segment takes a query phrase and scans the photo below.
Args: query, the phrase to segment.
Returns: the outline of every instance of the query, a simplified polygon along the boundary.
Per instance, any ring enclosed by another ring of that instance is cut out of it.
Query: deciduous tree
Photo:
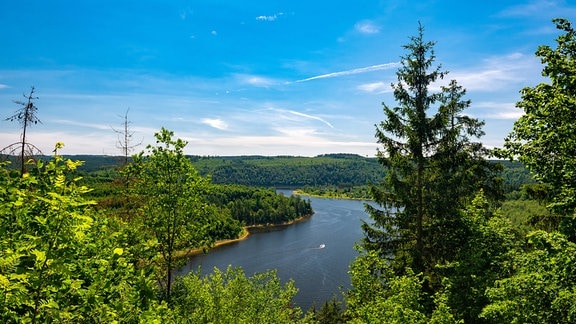
[[[534,231],[527,236],[529,247],[528,251],[516,254],[512,265],[516,271],[511,277],[496,281],[494,286],[488,289],[486,294],[491,303],[483,309],[481,316],[492,323],[576,323],[576,305],[574,301],[576,297],[576,244],[569,241],[561,233],[555,232]]]
[[[576,207],[576,126],[575,122],[576,118],[576,31],[567,19],[554,19],[557,29],[565,32],[556,39],[557,44],[556,48],[545,45],[539,47],[536,54],[544,65],[542,75],[550,81],[541,83],[534,87],[527,87],[521,90],[522,99],[515,105],[525,112],[515,123],[512,131],[505,140],[504,149],[500,152],[505,156],[511,158],[517,158],[530,169],[535,179],[550,186],[549,197],[549,207],[557,214],[565,217],[564,225],[569,225],[574,223],[573,217]],[[576,231],[572,225],[564,232],[575,240]]]
[[[216,217],[217,209],[205,202],[206,191],[210,188],[209,179],[200,176],[190,161],[184,154],[184,148],[187,143],[180,139],[173,140],[173,132],[162,128],[160,132],[155,134],[157,146],[147,145],[147,151],[134,156],[134,163],[129,167],[129,171],[133,173],[136,179],[133,187],[140,196],[144,203],[141,209],[141,216],[144,225],[156,239],[159,253],[158,261],[161,266],[161,275],[158,282],[165,287],[165,298],[169,303],[171,294],[172,278],[172,270],[178,265],[180,260],[176,256],[176,252],[180,250],[211,246],[214,240],[208,235],[213,225],[210,220]]]
[[[89,189],[79,183],[80,178],[73,172],[82,162],[65,159],[56,153],[62,146],[58,143],[54,158],[46,163],[38,160],[31,171],[20,178],[15,171],[0,165],[0,321],[5,323],[22,322],[26,323],[45,322],[137,322],[143,313],[155,309],[155,284],[134,267],[135,261],[127,246],[116,238],[123,236],[122,225],[95,212],[90,207],[94,202],[83,197]]]
[[[173,299],[174,311],[181,318],[193,323],[311,323],[302,317],[302,310],[294,304],[292,300],[297,291],[292,280],[282,285],[274,270],[263,273],[257,273],[250,277],[246,276],[242,269],[229,267],[225,272],[215,268],[208,276],[203,276],[198,273],[193,272],[181,278],[178,278],[174,288]]]

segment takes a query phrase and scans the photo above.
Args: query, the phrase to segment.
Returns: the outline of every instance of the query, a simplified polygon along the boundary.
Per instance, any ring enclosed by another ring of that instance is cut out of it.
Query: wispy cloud
[[[0,89],[8,88],[8,85],[2,84],[0,84]]]
[[[111,126],[108,125],[91,123],[81,122],[70,120],[57,119],[53,120],[50,120],[51,123],[53,123],[69,125],[78,127],[95,129],[102,130],[110,130]]]
[[[380,26],[371,21],[362,21],[355,24],[355,30],[363,34],[376,34],[380,32]]]
[[[325,124],[331,128],[334,128],[334,126],[329,122],[320,117],[307,114],[291,110],[286,110],[286,112],[291,114],[309,119],[311,119],[319,121]]]
[[[378,94],[385,93],[393,91],[392,90],[390,83],[386,83],[381,81],[377,82],[375,82],[363,84],[359,85],[357,88],[362,91],[370,93],[374,93]]]
[[[290,154],[295,151],[301,156],[315,156],[319,154],[342,152],[353,152],[373,156],[376,151],[377,144],[370,142],[366,142],[349,140],[340,138],[331,138],[319,135],[315,130],[301,127],[275,128],[276,134],[268,136],[245,136],[200,138],[194,137],[184,138],[191,143],[195,151],[190,154],[213,155],[222,155],[222,152],[251,152],[251,154],[267,155],[269,156]]]
[[[264,77],[262,76],[242,74],[236,74],[235,76],[238,81],[243,84],[247,84],[253,86],[266,88],[282,83],[278,81],[271,78]]]
[[[189,7],[186,8],[180,11],[180,17],[182,20],[186,20],[189,16],[193,14],[193,10]]]
[[[214,118],[203,118],[201,121],[202,123],[214,128],[221,130],[225,130],[228,129],[228,124],[224,121],[222,119]]]
[[[480,118],[494,119],[505,120],[515,120],[522,116],[525,112],[521,109],[517,108],[513,102],[501,102],[486,101],[474,103],[472,108],[481,110],[481,114],[478,114]]]
[[[360,68],[353,69],[344,71],[334,72],[315,76],[295,81],[296,82],[305,82],[319,79],[332,78],[337,77],[357,74],[370,72],[395,68],[399,66],[399,62],[389,63],[381,64]]]
[[[283,13],[281,12],[270,15],[261,15],[256,17],[255,19],[259,21],[269,21],[269,22],[277,20],[279,17],[283,15]]]
[[[465,88],[470,91],[499,91],[506,88],[516,89],[518,90],[522,87],[531,85],[536,81],[542,80],[534,80],[534,75],[538,75],[542,67],[537,58],[519,53],[511,53],[511,54],[489,58],[483,61],[481,65],[468,70],[457,70],[447,76],[444,81],[451,79],[455,79]]]
[[[498,15],[504,17],[516,16],[525,17],[539,16],[543,14],[547,16],[552,13],[557,14],[568,15],[564,10],[563,1],[549,0],[534,0],[527,3],[510,7],[500,12]]]

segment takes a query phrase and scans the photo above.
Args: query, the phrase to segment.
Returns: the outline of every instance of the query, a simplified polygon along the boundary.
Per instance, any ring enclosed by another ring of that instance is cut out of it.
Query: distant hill
[[[278,156],[274,157],[254,156],[216,157],[192,157],[192,162],[202,175],[211,175],[214,183],[232,183],[270,187],[294,187],[335,185],[342,186],[353,186],[364,185],[370,182],[378,182],[383,176],[384,169],[378,162],[376,158],[366,158],[358,155],[348,154],[330,154],[310,157]]]
[[[370,158],[352,154],[329,154],[313,157],[281,156],[189,156],[193,164],[202,175],[211,175],[213,183],[222,184],[239,184],[255,186],[300,188],[306,186],[336,186],[347,187],[364,185],[368,183],[377,183],[383,179],[385,171],[376,158]],[[504,169],[501,175],[504,182],[504,188],[506,192],[518,190],[523,184],[534,182],[528,171],[520,162],[500,161],[494,161],[504,164]],[[67,158],[84,161],[84,165],[79,170],[86,172],[91,172],[109,169],[117,169],[120,165],[123,157],[117,156],[91,155],[68,155]]]

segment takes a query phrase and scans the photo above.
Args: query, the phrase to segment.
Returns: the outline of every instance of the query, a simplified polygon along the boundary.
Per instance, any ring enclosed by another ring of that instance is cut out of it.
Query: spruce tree
[[[424,30],[421,24],[418,29],[418,35],[410,38],[411,42],[403,47],[409,52],[401,58],[401,66],[397,73],[398,82],[392,85],[398,106],[393,107],[383,104],[385,119],[376,126],[376,141],[382,145],[377,154],[379,161],[387,169],[383,182],[371,188],[372,198],[380,207],[365,206],[373,222],[363,224],[365,235],[363,246],[368,251],[376,251],[381,257],[389,259],[396,274],[403,275],[406,268],[412,268],[415,273],[423,272],[434,281],[434,266],[440,262],[448,262],[465,237],[465,227],[460,220],[460,212],[480,189],[485,188],[487,192],[497,194],[498,181],[489,181],[494,167],[484,159],[490,153],[481,144],[472,140],[483,135],[481,128],[484,123],[461,113],[470,106],[470,101],[463,99],[465,92],[454,80],[437,92],[431,91],[432,85],[448,74],[435,64],[434,42],[425,42],[423,36]]]

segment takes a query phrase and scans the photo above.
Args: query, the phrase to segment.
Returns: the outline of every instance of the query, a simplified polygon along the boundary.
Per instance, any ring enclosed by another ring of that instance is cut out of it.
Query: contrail
[[[286,111],[288,112],[295,115],[311,119],[317,120],[325,124],[331,128],[335,128],[334,127],[332,124],[325,120],[319,117],[302,113],[295,111],[290,110]]]
[[[396,62],[388,63],[375,65],[367,67],[353,69],[344,71],[336,72],[315,76],[308,78],[295,81],[293,82],[304,82],[319,79],[329,78],[356,74],[375,71],[388,69],[398,67],[400,63]]]

